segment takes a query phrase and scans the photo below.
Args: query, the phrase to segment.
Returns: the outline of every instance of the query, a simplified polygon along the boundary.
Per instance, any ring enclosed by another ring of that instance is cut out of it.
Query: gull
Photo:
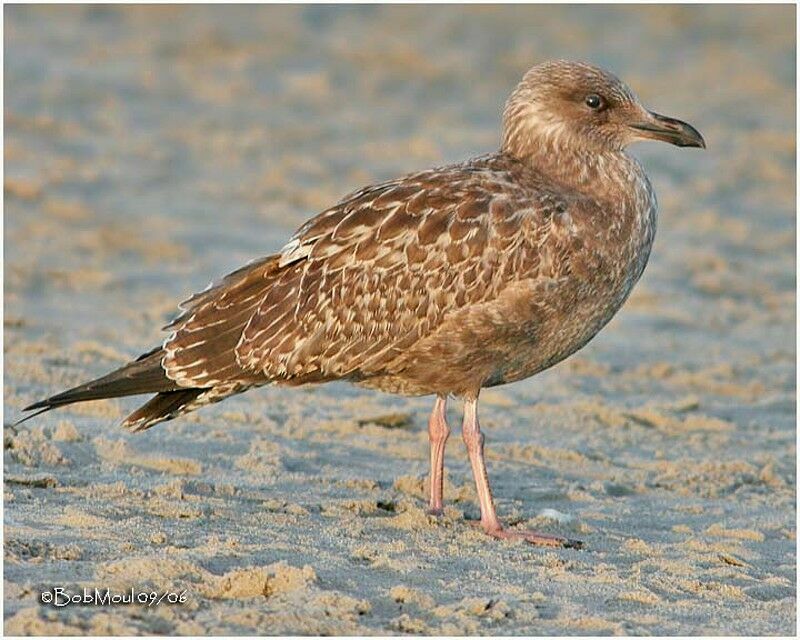
[[[418,172],[356,190],[302,225],[280,252],[251,262],[182,303],[163,344],[109,374],[27,406],[25,410],[41,412],[77,402],[141,394],[156,394],[124,420],[123,425],[136,432],[258,386],[315,384],[338,380],[397,394],[436,396],[428,424],[430,444],[429,513],[442,514],[444,453],[450,430],[445,416],[449,397],[464,399],[462,435],[474,475],[483,531],[496,539],[521,539],[537,545],[577,547],[580,541],[503,526],[496,513],[484,457],[484,436],[477,417],[480,390],[525,379],[564,360],[591,340],[622,306],[646,266],[656,231],[656,197],[641,164],[625,150],[632,142],[657,139],[680,147],[706,147],[701,134],[690,124],[646,110],[632,90],[611,73],[586,63],[559,60],[536,65],[527,72],[508,98],[504,109],[500,150],[456,164]]]

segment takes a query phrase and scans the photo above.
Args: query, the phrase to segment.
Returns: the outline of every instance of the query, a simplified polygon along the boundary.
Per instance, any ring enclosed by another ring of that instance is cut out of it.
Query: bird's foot
[[[431,516],[438,517],[439,517],[443,516],[444,512],[443,508],[441,507],[429,507],[426,511],[427,514]]]
[[[529,530],[524,530],[508,529],[501,527],[482,527],[485,533],[490,536],[498,539],[513,540],[521,539],[533,545],[540,546],[581,549],[585,545],[582,541],[563,537],[540,533]],[[480,526],[479,522],[476,526]]]

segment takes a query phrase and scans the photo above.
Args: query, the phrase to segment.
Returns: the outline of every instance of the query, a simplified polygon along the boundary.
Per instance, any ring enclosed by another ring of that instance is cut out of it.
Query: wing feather
[[[278,270],[278,256],[269,256],[253,262],[231,273],[202,292],[193,296],[180,305],[182,313],[166,327],[173,330],[163,345],[165,355],[162,360],[162,366],[171,380],[184,387],[212,387],[222,381],[229,382],[237,380],[252,382],[254,378],[253,372],[243,371],[236,358],[235,349],[243,330],[267,293],[274,275]]]
[[[488,160],[486,166],[462,165],[412,175],[400,181],[388,182],[356,193],[304,225],[286,246],[279,260],[284,267],[243,330],[235,350],[240,366],[273,379],[360,379],[385,372],[406,350],[442,325],[449,313],[496,298],[507,283],[535,274],[541,262],[537,249],[547,229],[551,206],[515,181],[505,167],[495,167]]]

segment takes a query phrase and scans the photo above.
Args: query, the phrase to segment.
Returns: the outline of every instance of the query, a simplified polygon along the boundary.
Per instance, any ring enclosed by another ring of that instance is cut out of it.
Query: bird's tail
[[[208,390],[200,388],[186,388],[172,391],[160,392],[131,414],[123,421],[122,426],[134,432],[143,431],[158,423],[172,419],[193,409],[192,403],[197,399],[199,395]]]
[[[79,402],[120,397],[150,393],[158,393],[155,397],[125,419],[122,425],[135,431],[143,430],[159,422],[175,417],[185,407],[207,389],[195,388],[183,388],[167,377],[161,363],[164,353],[160,347],[144,354],[134,361],[106,375],[27,406],[23,411],[36,411],[16,422],[18,424],[47,411]]]

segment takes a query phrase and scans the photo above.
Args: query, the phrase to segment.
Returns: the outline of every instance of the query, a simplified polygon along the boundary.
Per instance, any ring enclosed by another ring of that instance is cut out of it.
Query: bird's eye
[[[598,110],[604,106],[605,102],[602,97],[596,94],[589,94],[585,99],[585,104],[592,109]]]

